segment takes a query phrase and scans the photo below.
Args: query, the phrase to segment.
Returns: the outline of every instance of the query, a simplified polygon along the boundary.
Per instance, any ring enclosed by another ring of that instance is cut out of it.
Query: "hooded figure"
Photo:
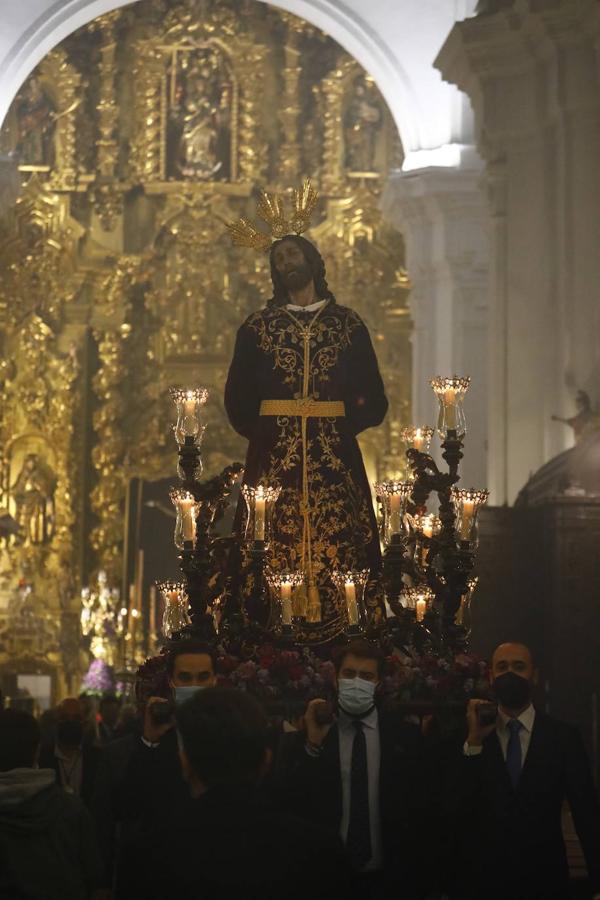
[[[40,737],[39,727],[33,717],[27,713],[10,709],[0,712],[0,897],[38,900],[87,900],[105,881],[91,818],[78,797],[68,795],[57,785],[53,769],[35,769]]]

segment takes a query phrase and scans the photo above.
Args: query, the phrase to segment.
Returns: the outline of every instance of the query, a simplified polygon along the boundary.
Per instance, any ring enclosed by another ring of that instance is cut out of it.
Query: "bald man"
[[[449,893],[452,900],[566,900],[569,895],[569,872],[561,825],[562,806],[568,800],[590,874],[590,896],[600,898],[600,809],[586,753],[576,729],[533,708],[532,692],[538,676],[530,649],[522,643],[504,643],[497,647],[492,658],[490,680],[498,705],[497,719],[486,725],[481,700],[471,700],[467,712],[467,739],[455,759],[447,785],[447,812],[452,834],[451,857],[453,868]]]

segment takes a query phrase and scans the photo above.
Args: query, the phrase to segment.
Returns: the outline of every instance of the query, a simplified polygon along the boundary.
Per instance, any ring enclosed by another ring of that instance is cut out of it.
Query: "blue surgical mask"
[[[184,685],[182,686],[174,686],[173,689],[175,701],[175,705],[180,705],[195,695],[199,690],[203,690],[204,686],[192,685]]]
[[[372,682],[357,676],[351,679],[338,679],[338,702],[341,709],[349,715],[358,717],[363,716],[367,713],[374,707],[374,703],[376,684]]]

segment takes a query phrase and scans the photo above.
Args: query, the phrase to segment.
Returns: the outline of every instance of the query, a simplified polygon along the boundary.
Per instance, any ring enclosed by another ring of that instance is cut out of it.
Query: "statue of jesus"
[[[271,567],[278,571],[303,572],[305,589],[296,599],[296,615],[303,615],[308,623],[322,622],[330,634],[344,627],[337,590],[331,579],[332,570],[369,570],[375,579],[381,563],[378,533],[367,477],[356,436],[365,429],[382,423],[388,406],[373,346],[366,326],[356,312],[339,304],[327,285],[325,263],[315,245],[297,234],[287,234],[269,247],[273,295],[264,309],[250,315],[239,329],[225,390],[225,406],[233,428],[249,440],[244,480],[254,487],[261,481],[282,487],[274,509]]]

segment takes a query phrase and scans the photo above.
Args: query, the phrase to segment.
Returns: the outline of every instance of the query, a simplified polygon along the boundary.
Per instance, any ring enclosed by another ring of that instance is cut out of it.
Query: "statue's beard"
[[[288,292],[295,293],[307,287],[313,278],[313,274],[311,266],[306,262],[294,270],[281,273],[281,277],[284,285]]]

